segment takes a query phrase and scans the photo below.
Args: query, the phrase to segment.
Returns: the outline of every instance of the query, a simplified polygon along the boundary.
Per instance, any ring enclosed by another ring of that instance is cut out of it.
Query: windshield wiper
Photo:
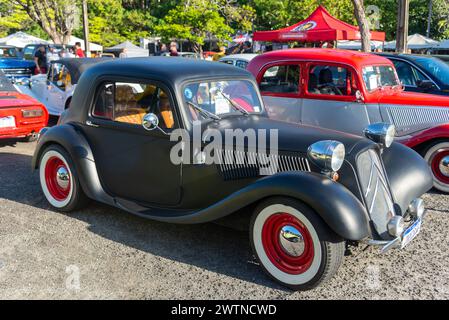
[[[217,92],[219,92],[234,108],[235,109],[243,114],[247,115],[251,114],[239,104],[233,101],[228,97],[220,90],[217,90]]]
[[[221,118],[219,116],[204,109],[194,103],[190,101],[187,101],[187,103],[193,107],[193,108],[199,112],[204,116],[208,118],[209,118],[216,120],[221,120]]]

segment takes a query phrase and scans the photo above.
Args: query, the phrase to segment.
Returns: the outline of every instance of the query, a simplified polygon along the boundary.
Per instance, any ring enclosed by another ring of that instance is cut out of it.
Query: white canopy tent
[[[43,44],[50,43],[50,42],[28,34],[23,32],[17,32],[15,33],[7,36],[3,38],[0,38],[0,44],[5,45],[9,45],[14,46],[20,48],[24,48],[26,45],[31,44]]]
[[[80,42],[81,43],[81,47],[85,52],[85,42],[83,39],[76,37],[72,35],[68,43],[70,45],[75,45],[76,42]],[[95,43],[89,42],[90,50],[90,51],[99,52],[103,51],[103,46],[100,45]]]
[[[428,49],[436,47],[438,45],[438,41],[431,39],[419,34],[415,34],[408,36],[407,45],[408,48],[414,50],[424,49]],[[384,49],[393,50],[396,48],[396,41],[390,41],[385,44]]]
[[[341,40],[337,42],[337,48],[341,49],[352,50],[361,50],[361,41],[355,41]],[[371,46],[371,50],[380,49],[382,49],[383,45],[383,41],[370,41]]]
[[[135,45],[129,41],[126,41],[122,43],[112,47],[105,49],[105,52],[120,52],[124,49],[128,50],[127,51],[127,56],[130,57],[148,57],[150,52],[146,49],[144,49]]]
[[[441,41],[438,45],[434,47],[434,49],[439,50],[439,49],[442,50],[449,50],[449,39],[447,40]]]

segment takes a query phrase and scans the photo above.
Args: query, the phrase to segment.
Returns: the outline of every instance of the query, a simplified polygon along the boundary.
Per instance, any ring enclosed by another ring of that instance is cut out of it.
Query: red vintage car
[[[0,72],[0,139],[14,139],[19,138],[31,141],[35,139],[40,130],[47,125],[49,116],[45,106],[40,103],[36,100],[26,95],[19,93],[8,79]]]
[[[313,125],[361,135],[369,124],[383,122],[395,124],[397,140],[419,152],[428,161],[434,176],[434,186],[441,191],[449,192],[449,97],[409,92],[404,91],[392,62],[385,58],[376,55],[351,51],[331,49],[290,49],[265,53],[253,59],[247,68],[257,79],[269,116],[275,119]]]

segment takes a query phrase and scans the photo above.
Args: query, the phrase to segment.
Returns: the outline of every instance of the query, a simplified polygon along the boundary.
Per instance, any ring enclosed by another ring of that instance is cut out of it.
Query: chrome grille
[[[408,130],[410,126],[415,127],[427,127],[428,125],[440,123],[445,123],[449,122],[449,109],[442,107],[420,106],[402,106],[386,105],[385,107],[388,112],[392,122],[396,127],[399,131]]]
[[[218,164],[219,170],[225,180],[231,180],[254,177],[265,175],[272,175],[279,172],[294,171],[311,171],[307,158],[297,156],[270,154],[259,154],[256,152],[251,152],[225,149],[221,151],[221,162]]]
[[[32,74],[32,70],[28,68],[8,68],[6,69],[2,69],[3,72],[8,76],[23,76],[21,77],[27,76],[31,76]]]
[[[384,238],[389,238],[387,227],[387,223],[394,213],[394,204],[389,189],[387,180],[385,176],[381,161],[375,150],[371,149],[362,153],[357,159],[357,165],[359,178],[361,185],[363,194],[371,220],[378,234]]]

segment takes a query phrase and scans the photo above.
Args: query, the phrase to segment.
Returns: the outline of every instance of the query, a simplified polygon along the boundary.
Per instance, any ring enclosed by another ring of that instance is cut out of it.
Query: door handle
[[[91,122],[93,121],[87,120],[86,123],[86,125],[93,127],[99,127],[99,125],[95,123]]]

